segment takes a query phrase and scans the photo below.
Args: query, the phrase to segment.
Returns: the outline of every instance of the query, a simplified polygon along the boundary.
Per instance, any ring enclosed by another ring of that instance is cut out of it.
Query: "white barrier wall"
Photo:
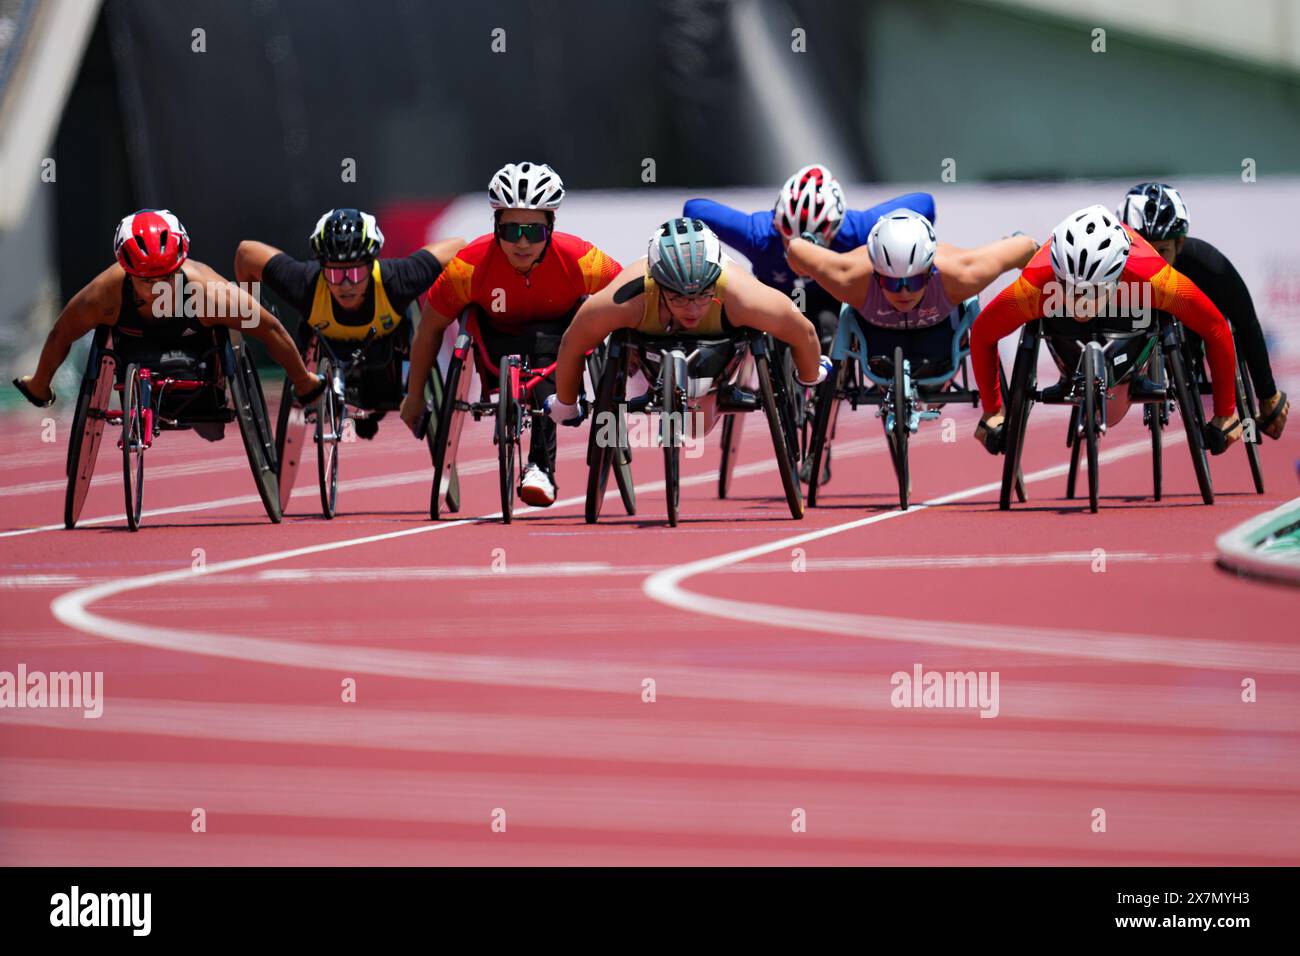
[[[1258,182],[1244,183],[1238,179],[1182,180],[1175,183],[1187,201],[1193,234],[1214,244],[1234,263],[1250,289],[1269,344],[1279,386],[1300,388],[1300,177],[1269,177],[1265,170]],[[1090,181],[1042,184],[973,185],[922,183],[845,185],[850,207],[864,208],[904,192],[928,191],[935,195],[939,238],[959,246],[978,245],[1021,230],[1043,242],[1059,220],[1075,209],[1098,202],[1115,209],[1132,183],[1128,181]],[[654,227],[680,213],[685,199],[703,196],[749,211],[771,207],[776,189],[662,190],[647,186],[644,190],[608,192],[569,191],[558,220],[559,229],[585,237],[625,263],[643,254]],[[437,236],[461,235],[470,240],[492,228],[485,192],[458,198],[435,225]],[[1015,277],[1007,273],[981,298],[986,302]]]

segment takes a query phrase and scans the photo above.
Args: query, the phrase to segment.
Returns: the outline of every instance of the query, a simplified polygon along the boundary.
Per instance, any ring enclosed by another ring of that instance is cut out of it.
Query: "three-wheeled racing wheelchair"
[[[106,423],[121,428],[118,446],[122,453],[126,517],[129,530],[138,530],[142,513],[145,454],[161,431],[195,429],[210,435],[222,434],[226,423],[237,421],[261,501],[272,523],[281,520],[276,451],[259,377],[238,332],[220,326],[209,329],[212,336],[181,351],[164,351],[139,342],[115,341],[112,327],[102,325],[94,332],[76,404],[68,452],[64,521],[68,530],[76,526],[92,480]],[[114,394],[118,395],[118,409],[110,408]]]
[[[1166,312],[1154,311],[1152,320],[1140,325],[1128,317],[1100,317],[1084,323],[1069,317],[1042,318],[1024,325],[1016,349],[1003,435],[1004,464],[1000,508],[1010,508],[1008,477],[1021,460],[1029,412],[1034,403],[1072,405],[1066,441],[1072,455],[1067,481],[1067,497],[1073,497],[1080,458],[1086,453],[1090,511],[1097,512],[1099,489],[1098,446],[1100,437],[1135,404],[1143,405],[1143,420],[1151,435],[1154,498],[1160,500],[1163,482],[1162,433],[1175,406],[1181,415],[1199,491],[1205,505],[1215,502],[1209,466],[1204,412],[1199,385],[1189,366],[1190,354],[1183,325]],[[1038,342],[1044,341],[1061,376],[1060,381],[1040,390],[1037,386]],[[1239,374],[1237,388],[1239,406],[1243,404],[1243,388]]]
[[[969,364],[969,331],[981,308],[977,296],[956,305],[943,324],[924,330],[874,330],[851,305],[843,305],[831,350],[832,370],[816,393],[809,451],[813,461],[808,489],[808,504],[817,506],[822,458],[833,435],[841,402],[847,401],[853,410],[862,405],[875,406],[884,426],[886,441],[897,480],[900,508],[905,511],[909,506],[910,490],[909,437],[917,431],[921,421],[937,419],[944,404],[979,404],[978,390],[972,388]],[[944,335],[944,348],[928,348],[917,354],[908,338],[923,333],[928,343]],[[1016,491],[1024,501],[1023,479],[1017,473]],[[881,347],[880,341],[894,343],[892,348]]]
[[[602,374],[591,376],[595,387],[587,454],[589,472],[585,511],[587,523],[596,523],[602,510],[610,469],[615,469],[621,489],[632,484],[630,474],[623,475],[631,460],[627,415],[638,412],[658,417],[657,442],[663,449],[668,524],[678,524],[681,479],[680,460],[686,429],[694,417],[705,421],[705,433],[721,418],[733,423],[724,429],[724,463],[720,479],[720,496],[726,496],[739,430],[736,415],[762,409],[769,426],[778,470],[791,516],[802,519],[804,508],[798,469],[800,450],[796,422],[798,397],[791,363],[778,361],[771,337],[751,329],[742,329],[733,337],[707,339],[683,335],[651,335],[625,329],[610,335]],[[628,380],[638,369],[651,386],[640,396],[627,398]],[[757,378],[758,395],[746,388],[750,372]]]
[[[404,396],[413,324],[418,317],[418,306],[412,302],[402,322],[389,334],[378,337],[372,327],[361,339],[345,342],[328,339],[307,323],[300,323],[296,335],[306,368],[327,378],[331,384],[313,404],[304,407],[292,401],[291,384],[286,381],[278,415],[275,444],[280,465],[279,488],[281,510],[287,510],[301,460],[314,444],[322,514],[332,519],[337,509],[340,444],[352,442],[366,425],[377,428],[377,419],[399,409]],[[435,362],[427,387],[437,407],[442,402],[442,377]],[[453,469],[448,496],[458,502],[458,482]],[[428,440],[432,455],[432,435]]]
[[[523,458],[523,434],[532,432],[539,422],[550,422],[533,392],[543,380],[554,383],[555,361],[533,365],[530,356],[557,355],[564,321],[552,323],[513,335],[493,331],[494,350],[503,352],[499,362],[494,364],[486,347],[479,308],[471,306],[462,311],[445,379],[431,408],[434,413],[427,426],[434,471],[430,508],[431,518],[437,519],[444,509],[455,513],[459,508],[458,494],[453,494],[460,438],[467,415],[477,422],[486,416],[494,420],[493,442],[497,449],[502,522],[511,523]],[[636,513],[629,454],[620,458],[616,469],[618,485],[628,514]],[[599,381],[605,370],[606,349],[603,344],[586,355],[587,371],[593,383]],[[480,388],[478,401],[470,401],[470,387],[477,364]]]

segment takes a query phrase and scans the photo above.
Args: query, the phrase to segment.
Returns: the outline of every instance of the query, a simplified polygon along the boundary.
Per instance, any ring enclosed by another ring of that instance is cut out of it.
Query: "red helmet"
[[[114,250],[117,261],[128,274],[143,278],[151,278],[169,275],[177,270],[187,258],[189,244],[188,235],[177,217],[171,211],[163,210],[142,210],[123,218],[117,228],[114,240]]]

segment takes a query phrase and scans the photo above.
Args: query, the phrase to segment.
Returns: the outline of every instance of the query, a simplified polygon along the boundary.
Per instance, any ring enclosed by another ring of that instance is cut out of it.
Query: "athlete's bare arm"
[[[1012,269],[1024,269],[1038,248],[1038,243],[1026,236],[1015,236],[972,249],[963,249],[943,243],[938,244],[935,261],[946,295],[951,302],[960,302],[980,293],[1001,274]]]
[[[797,274],[810,277],[839,301],[858,306],[865,300],[874,270],[865,245],[846,253],[835,252],[802,239],[794,239],[787,245],[787,260]]]
[[[283,251],[271,245],[251,240],[244,240],[238,245],[235,258],[234,269],[236,280],[241,283],[258,282],[262,281],[263,271],[270,259]]]
[[[283,367],[299,397],[307,394],[316,387],[320,378],[307,370],[290,335],[277,318],[240,286],[227,280],[206,264],[190,259],[184,266],[189,280],[201,284],[203,291],[201,314],[195,317],[206,326],[222,326],[253,337],[264,345],[272,359]]]
[[[36,397],[45,400],[51,396],[50,384],[52,377],[66,358],[73,343],[86,333],[101,325],[115,325],[119,316],[125,272],[120,265],[114,263],[93,279],[67,303],[48,334],[34,374],[22,377],[20,381]]]
[[[452,237],[433,242],[423,247],[424,250],[429,252],[445,267],[467,243],[462,237]]]
[[[425,407],[424,389],[431,373],[444,337],[445,330],[456,318],[442,315],[433,309],[426,300],[421,307],[421,317],[411,343],[407,390],[399,410],[399,416],[413,431]]]
[[[792,300],[783,293],[758,281],[753,275],[729,268],[726,278],[725,302],[727,318],[733,325],[750,327],[769,334],[791,346],[799,378],[808,382],[815,381],[819,373],[820,355],[820,343],[816,329],[810,320],[797,309]]]

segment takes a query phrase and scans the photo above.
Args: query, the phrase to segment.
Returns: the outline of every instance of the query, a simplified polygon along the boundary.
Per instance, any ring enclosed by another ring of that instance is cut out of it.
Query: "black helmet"
[[[1188,234],[1189,222],[1186,206],[1177,190],[1165,184],[1146,181],[1131,188],[1118,212],[1120,218],[1146,239],[1155,241],[1182,237]]]
[[[373,259],[383,247],[384,238],[373,215],[352,208],[332,209],[319,219],[310,238],[312,250],[320,261],[351,262]]]

